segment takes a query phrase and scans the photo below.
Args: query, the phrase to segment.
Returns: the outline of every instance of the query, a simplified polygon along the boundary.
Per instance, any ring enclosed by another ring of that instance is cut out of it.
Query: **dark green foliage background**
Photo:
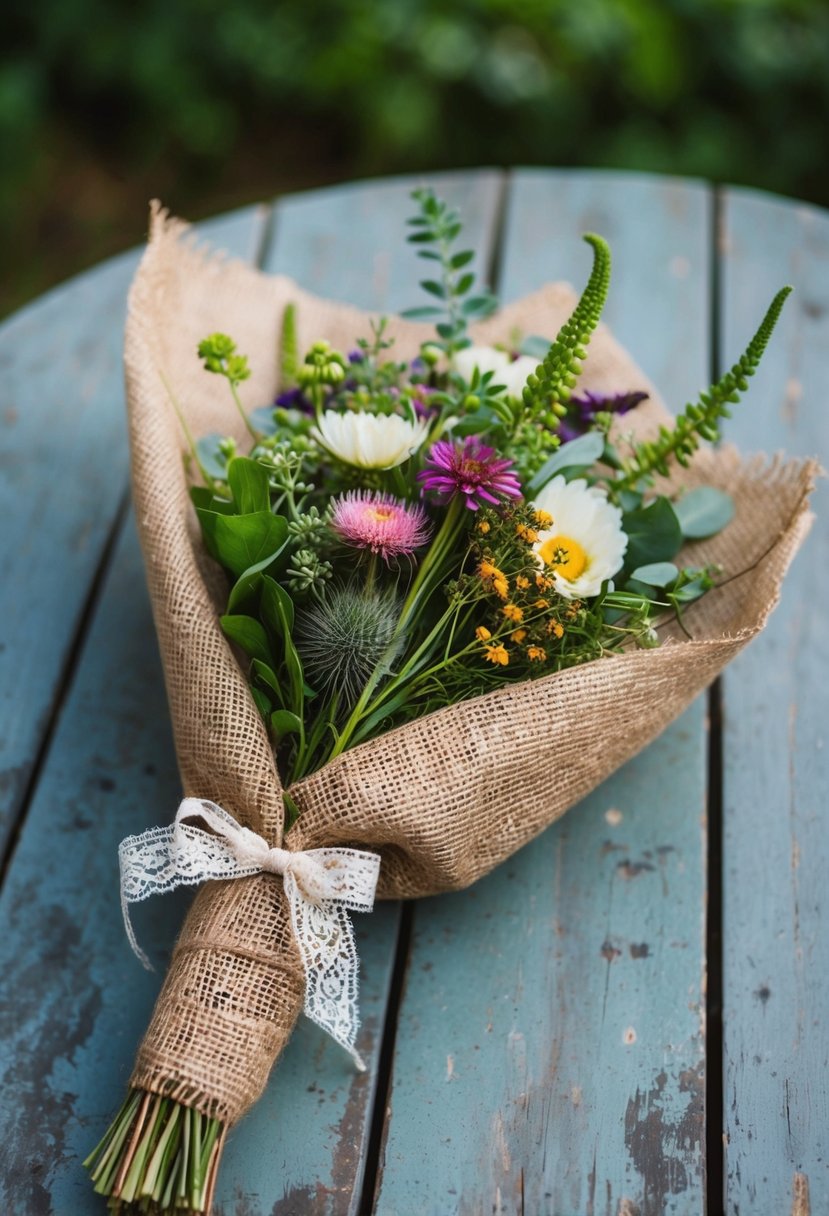
[[[484,164],[598,165],[692,175],[744,183],[829,204],[829,179],[825,167],[829,121],[829,5],[821,0],[228,0],[133,0],[12,0],[4,9],[0,94],[0,211],[4,227],[1,310],[7,310],[61,277],[142,238],[148,196],[159,193],[174,209],[196,218],[279,192],[355,176]]]

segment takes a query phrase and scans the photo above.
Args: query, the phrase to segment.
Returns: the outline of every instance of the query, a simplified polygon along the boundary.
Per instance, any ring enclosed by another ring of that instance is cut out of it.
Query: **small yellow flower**
[[[539,527],[544,528],[548,528],[553,522],[553,516],[548,511],[541,509],[536,509],[534,513],[535,520]]]
[[[509,662],[509,655],[506,649],[502,644],[485,646],[485,654],[486,660],[496,665],[501,665],[506,666]]]
[[[527,648],[527,656],[532,661],[545,661],[547,656],[545,650],[541,647],[534,645],[532,645]]]
[[[519,644],[524,641],[524,640],[527,635],[527,630],[522,628],[513,632],[510,636],[511,639],[514,643]]]
[[[534,544],[538,539],[538,533],[533,529],[524,524],[520,523],[516,525],[516,532],[520,539],[524,540],[527,544]]]
[[[535,582],[538,589],[543,591],[548,589],[553,585],[552,580],[544,575],[539,573],[536,576]]]
[[[521,608],[512,603],[507,603],[502,610],[504,616],[509,620],[515,623],[520,623],[523,618],[523,612]]]
[[[496,593],[501,599],[506,600],[509,592],[509,583],[505,576],[501,574],[493,579],[493,586]]]
[[[517,576],[515,581],[516,585],[519,589],[527,589],[530,585],[530,581],[527,577],[523,575]]]
[[[546,627],[547,632],[553,635],[558,639],[562,638],[564,634],[564,629],[560,622],[552,618],[548,623]]]
[[[478,567],[478,573],[482,579],[486,579],[501,575],[501,573],[494,564],[486,560],[482,560]]]
[[[483,519],[478,522],[477,526],[477,530],[482,534],[486,534],[492,529],[490,524],[487,520]]]
[[[488,641],[492,636],[490,631],[484,626],[480,626],[476,628],[475,633],[478,640],[482,642]]]
[[[545,598],[540,598],[534,602],[533,607],[537,609],[541,610],[545,609],[549,607],[549,603]]]

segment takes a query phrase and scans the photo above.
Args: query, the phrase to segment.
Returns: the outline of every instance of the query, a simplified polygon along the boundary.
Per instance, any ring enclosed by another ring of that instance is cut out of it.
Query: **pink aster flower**
[[[425,512],[421,506],[408,504],[389,495],[366,490],[348,491],[334,502],[331,526],[341,540],[347,545],[357,548],[368,549],[375,554],[379,554],[388,562],[392,557],[409,556],[428,539],[429,525]]]
[[[485,444],[476,436],[467,436],[460,447],[450,440],[440,440],[432,446],[427,459],[427,468],[417,476],[424,489],[436,492],[445,498],[452,498],[459,494],[465,495],[465,506],[474,511],[485,503],[496,504],[503,499],[522,497],[519,481],[512,467],[512,460],[497,457],[495,450]]]

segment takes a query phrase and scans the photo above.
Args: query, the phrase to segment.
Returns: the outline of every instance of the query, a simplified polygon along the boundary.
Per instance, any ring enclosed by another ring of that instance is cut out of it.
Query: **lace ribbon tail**
[[[304,1013],[349,1053],[358,1071],[366,1072],[366,1065],[355,1046],[359,1025],[357,1009],[357,986],[358,959],[352,923],[343,904],[336,901],[326,901],[316,904],[306,899],[292,874],[285,873],[284,887],[288,900],[293,931],[302,960],[306,978]]]

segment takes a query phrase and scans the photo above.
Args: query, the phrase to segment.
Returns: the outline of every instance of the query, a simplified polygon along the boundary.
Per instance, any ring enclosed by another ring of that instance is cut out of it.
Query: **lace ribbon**
[[[181,802],[173,826],[153,829],[124,839],[119,846],[122,908],[126,932],[133,950],[144,966],[151,970],[150,961],[138,945],[129,916],[129,904],[186,885],[193,885],[209,879],[231,879],[265,872],[281,876],[290,907],[292,925],[306,974],[305,1013],[350,1053],[359,1071],[366,1067],[354,1046],[358,1030],[357,989],[358,960],[349,910],[372,911],[381,858],[376,854],[351,849],[327,848],[293,852],[269,846],[264,838],[237,823],[224,809],[207,800],[188,798]]]

